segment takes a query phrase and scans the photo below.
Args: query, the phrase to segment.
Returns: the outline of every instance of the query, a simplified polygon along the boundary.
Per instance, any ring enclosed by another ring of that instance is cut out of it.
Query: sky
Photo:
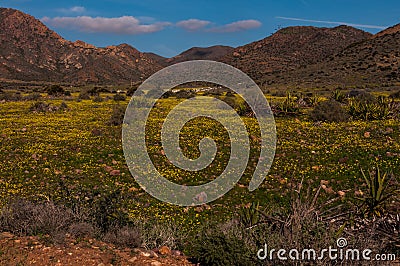
[[[172,57],[192,47],[206,47],[214,45],[226,45],[235,47],[265,38],[273,33],[278,29],[289,26],[302,26],[333,27],[343,24],[352,26],[372,33],[376,33],[387,27],[400,23],[400,0],[385,0],[377,1],[365,0],[361,1],[343,0],[282,0],[278,1],[262,0],[253,1],[223,0],[205,0],[201,1],[175,0],[89,0],[82,1],[72,0],[67,1],[29,0],[0,0],[0,6],[18,9],[40,19],[43,23],[66,39],[71,41],[80,40],[101,47],[125,43],[129,44],[143,52],[153,52],[166,57]]]

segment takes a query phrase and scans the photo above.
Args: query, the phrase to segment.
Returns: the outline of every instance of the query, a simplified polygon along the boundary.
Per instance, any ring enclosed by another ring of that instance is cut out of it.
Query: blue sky
[[[381,1],[321,0],[282,0],[278,1],[260,0],[256,1],[218,0],[211,1],[157,0],[95,0],[76,1],[18,0],[4,0],[0,2],[1,7],[12,7],[35,16],[66,39],[74,41],[79,39],[97,46],[103,46],[127,43],[144,52],[154,52],[163,56],[171,57],[193,46],[204,47],[219,44],[223,45],[238,46],[267,37],[278,28],[299,25],[308,25],[324,27],[333,27],[339,24],[348,24],[375,34],[385,27],[400,23],[400,1],[396,0]]]

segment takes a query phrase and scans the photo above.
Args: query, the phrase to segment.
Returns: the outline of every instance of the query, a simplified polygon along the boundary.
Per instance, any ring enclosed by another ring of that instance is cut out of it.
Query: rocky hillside
[[[13,9],[0,8],[0,59],[0,77],[4,79],[52,81],[75,83],[123,83],[132,80],[138,81],[145,78],[158,70],[162,67],[151,57],[126,44],[99,48],[81,41],[71,42],[64,39],[56,33],[48,28],[38,20],[31,16]]]
[[[172,64],[190,60],[214,60],[224,62],[240,69],[265,86],[306,86],[310,87],[331,85],[394,84],[400,81],[399,73],[400,59],[400,24],[387,29],[375,35],[347,26],[340,26],[333,28],[319,28],[307,26],[283,28],[267,38],[236,48],[225,46],[215,46],[204,48],[194,47],[172,58],[167,58],[151,53],[143,53],[127,44],[99,48],[81,41],[72,42],[64,39],[32,16],[13,9],[0,8],[0,80],[60,82],[75,84],[117,84],[141,81],[162,68]]]
[[[178,55],[174,57],[170,58],[165,61],[168,64],[175,64],[181,62],[193,60],[210,60],[219,61],[223,58],[222,57],[228,54],[233,52],[234,48],[233,47],[225,46],[213,46],[209,47],[204,47],[206,48],[196,47],[190,48],[189,50],[185,51]]]
[[[371,34],[348,26],[340,26],[333,28],[318,28],[309,26],[285,27],[269,37],[237,48],[231,53],[223,58],[222,61],[238,68],[250,75],[253,79],[260,80],[265,74],[275,72],[292,70],[312,64],[316,63],[342,50],[349,45],[370,38]]]
[[[343,50],[333,55],[318,63],[286,73],[280,75],[272,74],[266,76],[264,81],[268,84],[279,84],[297,86],[343,85],[344,86],[355,85],[394,86],[400,82],[400,23],[377,34],[363,41],[354,43]]]

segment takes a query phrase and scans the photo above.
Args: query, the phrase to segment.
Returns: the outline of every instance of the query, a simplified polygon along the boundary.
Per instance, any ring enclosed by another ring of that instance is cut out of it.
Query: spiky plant
[[[386,212],[385,207],[388,202],[395,194],[398,189],[394,188],[388,190],[388,187],[392,178],[392,174],[388,172],[381,172],[378,166],[376,166],[375,170],[368,171],[368,176],[361,167],[361,173],[367,187],[367,193],[365,193],[363,197],[357,197],[355,198],[362,202],[360,207],[364,214],[369,217],[374,216],[381,216]]]

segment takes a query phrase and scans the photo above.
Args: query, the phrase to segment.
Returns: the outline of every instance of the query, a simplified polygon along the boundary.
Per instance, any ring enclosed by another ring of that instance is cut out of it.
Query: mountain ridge
[[[383,82],[399,82],[399,73],[400,29],[400,23],[388,28],[374,35],[352,27],[342,25],[332,28],[320,28],[309,26],[297,26],[280,29],[270,36],[236,48],[220,45],[208,47],[193,47],[171,58],[166,58],[153,53],[141,52],[128,44],[111,45],[106,47],[97,47],[81,40],[69,41],[60,36],[34,17],[17,10],[8,8],[0,8],[0,47],[0,80],[65,83],[70,84],[128,84],[132,82],[140,82],[164,67],[189,60],[214,60],[229,64],[242,70],[257,82],[267,86],[283,85],[288,86],[342,83],[340,84]],[[366,66],[364,61],[369,61]]]

